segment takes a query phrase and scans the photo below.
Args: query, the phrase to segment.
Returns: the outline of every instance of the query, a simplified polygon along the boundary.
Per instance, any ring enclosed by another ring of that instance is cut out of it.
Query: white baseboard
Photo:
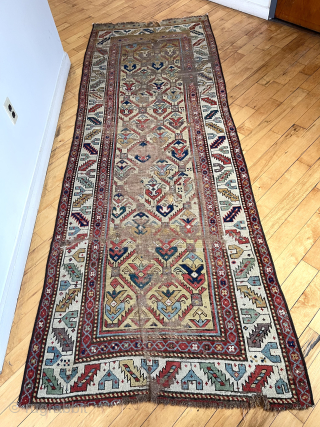
[[[40,201],[45,178],[57,125],[66,84],[71,64],[68,55],[64,52],[48,117],[40,148],[31,186],[21,224],[17,241],[7,277],[5,282],[4,289],[2,296],[0,315],[0,373],[2,370],[5,356],[16,306],[24,271]]]
[[[209,0],[219,4],[237,10],[259,17],[268,20],[269,18],[270,0],[251,0],[253,1],[247,0]]]

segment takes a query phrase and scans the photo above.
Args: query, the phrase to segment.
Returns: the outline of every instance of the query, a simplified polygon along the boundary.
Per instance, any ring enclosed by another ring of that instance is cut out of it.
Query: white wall
[[[271,4],[275,0],[211,0],[218,4],[232,8],[252,15],[265,19],[269,19],[269,12]]]
[[[0,175],[1,188],[0,200],[0,371],[2,365],[28,251],[54,135],[70,64],[69,58],[63,50],[47,0],[1,0],[0,5]],[[12,124],[3,106],[6,96],[8,96],[18,116],[16,125]],[[23,319],[20,326],[23,328]]]

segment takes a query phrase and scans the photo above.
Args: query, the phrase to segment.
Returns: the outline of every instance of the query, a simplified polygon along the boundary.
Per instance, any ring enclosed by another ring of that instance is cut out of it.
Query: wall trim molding
[[[278,0],[271,0],[270,5],[269,15],[269,19],[273,19],[275,16],[275,14],[277,3]]]
[[[269,6],[263,6],[259,4],[254,0],[250,1],[250,0],[210,0],[211,1],[218,4],[237,10],[268,20],[269,18]],[[269,1],[268,3],[270,3],[270,0]]]
[[[13,257],[12,257],[1,300],[0,311],[0,373],[1,373],[3,365],[19,293],[32,236],[42,193],[44,182],[52,148],[61,107],[71,63],[69,58],[66,52],[64,52],[59,71],[43,136],[39,149],[38,156],[26,205],[21,222],[19,233],[16,242]],[[23,325],[23,319],[21,321]]]

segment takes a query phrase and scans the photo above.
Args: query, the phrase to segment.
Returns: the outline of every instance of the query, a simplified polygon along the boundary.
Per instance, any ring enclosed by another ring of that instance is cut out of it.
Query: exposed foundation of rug
[[[210,407],[247,407],[259,405],[272,410],[307,408],[313,404],[311,390],[302,354],[286,304],[277,279],[258,215],[244,159],[228,106],[226,90],[216,46],[207,15],[152,23],[94,24],[85,57],[74,136],[63,185],[44,286],[29,351],[19,402],[20,406],[43,405],[49,408],[80,405],[108,405],[142,401]]]

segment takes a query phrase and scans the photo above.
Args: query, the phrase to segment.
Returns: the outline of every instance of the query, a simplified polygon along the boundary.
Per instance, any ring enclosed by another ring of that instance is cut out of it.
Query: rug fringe
[[[176,18],[170,18],[159,21],[141,22],[134,22],[130,21],[115,23],[92,23],[92,27],[93,26],[95,30],[101,30],[111,28],[109,29],[114,28],[126,26],[130,25],[131,26],[139,28],[140,27],[145,26],[158,27],[162,26],[163,23],[173,21],[175,20],[192,19],[200,20],[205,18],[209,20],[209,14],[207,13],[203,15],[194,15]],[[139,25],[134,25],[137,24]]]
[[[112,402],[104,401],[97,403],[93,401],[90,401],[83,403],[72,402],[64,404],[46,403],[35,403],[22,405],[18,402],[18,407],[22,409],[63,411],[76,408],[99,407],[111,407],[121,405],[138,405],[142,403],[151,403],[172,406],[190,407],[210,409],[241,409],[244,411],[248,411],[252,409],[259,408],[272,413],[278,413],[285,410],[305,410],[310,408],[310,406],[302,406],[298,404],[287,404],[284,406],[276,406],[265,396],[261,394],[251,396],[247,401],[232,401],[219,402],[215,400],[201,401],[200,402],[194,399],[185,399],[183,400],[167,398],[163,398],[158,396],[153,396],[150,392],[150,396],[136,396],[132,398],[125,397]]]

